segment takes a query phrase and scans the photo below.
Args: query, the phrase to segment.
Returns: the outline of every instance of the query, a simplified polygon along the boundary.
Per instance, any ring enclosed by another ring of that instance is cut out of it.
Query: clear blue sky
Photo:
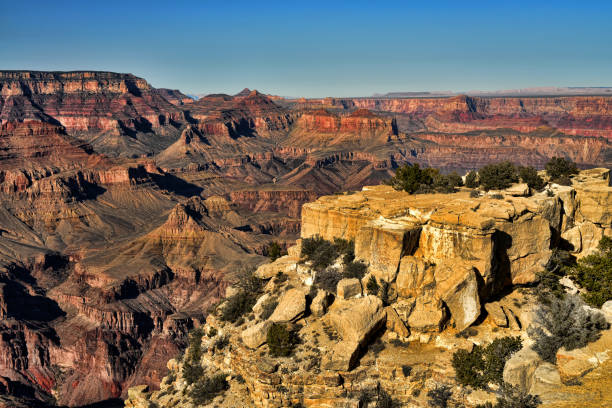
[[[176,88],[188,93],[237,92],[244,87],[255,88],[268,93],[293,96],[353,96],[392,91],[503,89],[539,86],[612,86],[612,2],[608,1],[358,1],[188,1],[55,1],[0,0],[0,69],[75,70],[104,70],[133,73],[146,79],[154,86]]]

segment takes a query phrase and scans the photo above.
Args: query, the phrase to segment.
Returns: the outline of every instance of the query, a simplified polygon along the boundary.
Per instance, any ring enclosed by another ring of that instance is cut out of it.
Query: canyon
[[[220,300],[239,270],[258,266],[266,260],[269,242],[276,241],[285,249],[302,236],[338,237],[338,222],[364,203],[379,202],[392,193],[381,187],[315,200],[324,195],[358,191],[388,179],[398,166],[409,163],[462,172],[503,160],[541,168],[552,155],[570,158],[582,168],[612,167],[612,96],[522,97],[368,98],[285,99],[246,89],[237,95],[213,94],[195,100],[176,90],[154,88],[143,79],[130,74],[88,71],[82,72],[0,71],[0,333],[0,406],[79,406],[126,397],[128,387],[145,384],[155,390],[167,371],[166,362],[185,348],[188,330],[206,323],[209,309]],[[478,239],[469,236],[469,245],[492,250],[492,228],[460,224],[454,211],[465,205],[461,196],[428,221],[399,222],[384,209],[389,224],[377,226],[373,216],[358,225],[346,221],[346,238],[355,239],[357,254],[368,261],[378,277],[393,274],[390,258],[400,270],[434,260],[438,240],[451,225],[477,231]],[[578,187],[556,195],[577,196],[571,200],[543,198],[534,208],[520,197],[499,209],[483,207],[476,212],[504,212],[503,216],[486,215],[512,236],[535,226],[543,235],[552,224],[583,252],[591,250],[598,237],[609,234],[609,217],[595,210],[605,197],[582,196]],[[531,281],[537,264],[549,249],[542,241],[530,252],[523,247],[512,258],[509,281],[520,285]],[[410,262],[397,239],[419,229],[423,240],[429,228],[433,238]],[[486,281],[495,272],[488,254],[475,265]],[[366,227],[381,241],[369,242],[357,233]],[[433,202],[415,200],[414,207],[424,210]],[[379,246],[395,250],[379,258]],[[513,223],[527,214],[532,218],[523,225]],[[561,206],[567,217],[557,220]]]

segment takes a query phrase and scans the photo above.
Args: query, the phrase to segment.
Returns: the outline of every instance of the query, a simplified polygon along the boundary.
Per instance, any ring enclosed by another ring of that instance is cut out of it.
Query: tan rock
[[[302,242],[299,238],[294,245],[288,248],[287,247],[287,252],[288,256],[294,259],[300,259],[301,257],[301,253],[302,245],[301,247]]]
[[[423,297],[417,298],[413,309],[408,318],[407,323],[410,330],[420,332],[437,332],[441,331],[446,320],[446,314],[442,301]]]
[[[322,316],[326,313],[329,306],[332,300],[332,296],[325,290],[319,289],[316,295],[313,299],[310,306],[310,310],[313,316],[318,317]]]
[[[321,362],[322,368],[327,370],[342,371],[349,371],[355,367],[359,353],[360,343],[353,341],[341,341],[333,346],[329,353],[325,354]]]
[[[443,300],[449,309],[452,316],[455,322],[455,327],[460,331],[470,326],[479,317],[481,308],[476,273],[472,267],[467,264],[459,262],[453,263],[446,262],[435,267],[436,295]]]
[[[600,241],[603,236],[604,229],[591,222],[584,222],[577,224],[577,228],[579,228],[581,237],[581,252],[577,257],[581,257],[589,255],[597,251],[598,246]]]
[[[261,297],[260,296],[252,309],[255,316],[259,318],[261,314],[263,311],[264,306],[271,298],[271,297],[270,293],[264,293]]]
[[[338,282],[337,287],[337,294],[338,298],[343,299],[349,299],[355,297],[361,296],[362,292],[361,282],[355,278],[351,278],[349,279],[342,279]]]
[[[424,259],[412,256],[405,256],[401,258],[398,274],[396,280],[396,287],[398,296],[406,298],[433,294],[435,280],[434,279],[434,269],[431,264]]]
[[[331,323],[343,341],[354,342],[362,344],[367,340],[369,335],[382,326],[385,322],[386,315],[381,300],[375,296],[366,296],[364,297],[350,300],[342,302],[335,307],[332,307],[328,314]]]
[[[508,327],[508,319],[503,309],[498,302],[485,303],[484,307],[494,323],[499,327]]]
[[[512,385],[518,386],[523,390],[528,391],[531,387],[533,383],[533,377],[536,369],[542,362],[542,361],[538,354],[530,348],[526,347],[513,354],[505,365],[503,373],[503,380]]]
[[[512,196],[519,196],[523,197],[524,196],[528,196],[530,193],[530,189],[526,183],[518,183],[520,184],[515,184],[503,191],[506,193]]]
[[[248,328],[242,331],[241,336],[243,343],[248,347],[254,349],[259,347],[265,343],[267,338],[267,334],[269,329],[273,324],[271,320],[266,320]]]
[[[532,384],[528,392],[533,395],[540,395],[555,389],[561,385],[561,380],[558,368],[553,364],[547,362],[543,362],[535,369],[532,379]]]
[[[403,322],[406,323],[408,322],[408,319],[414,308],[416,300],[413,298],[409,299],[400,299],[391,305]]]
[[[567,241],[572,247],[572,252],[577,253],[582,252],[582,239],[580,227],[576,226],[565,231],[561,234],[561,238]]]
[[[551,235],[549,221],[538,215],[528,214],[511,223],[502,223],[496,227],[506,235],[497,235],[501,245],[505,247],[510,264],[510,271],[513,284],[525,284],[535,282],[537,278],[536,273],[540,272],[545,266],[552,253],[550,246]]]
[[[395,310],[391,306],[385,307],[386,317],[386,325],[387,329],[392,331],[401,337],[405,338],[409,336],[410,332]]]
[[[396,276],[401,257],[406,249],[405,247],[415,246],[420,232],[420,227],[416,227],[402,222],[394,222],[390,220],[377,219],[365,224],[359,231],[355,239],[355,254],[358,259],[362,259],[369,264],[369,271],[379,280],[384,280],[388,282],[392,282]]]
[[[591,370],[600,366],[606,361],[612,358],[612,328],[601,332],[600,338],[594,342],[590,343],[585,347],[568,351],[562,347],[557,353],[557,364],[562,380],[565,381],[580,377]]]
[[[269,319],[273,322],[288,322],[296,320],[301,317],[302,317],[306,309],[306,297],[305,290],[294,288],[289,290],[283,295],[279,301],[279,303]]]
[[[279,258],[275,261],[271,263],[267,263],[259,266],[254,275],[261,279],[270,279],[276,276],[279,272],[284,273],[292,272],[296,270],[296,259],[289,256],[284,256]]]
[[[147,385],[137,385],[139,386],[130,387],[128,390],[128,398],[132,400],[134,400],[145,397],[145,394],[149,392],[149,386]]]

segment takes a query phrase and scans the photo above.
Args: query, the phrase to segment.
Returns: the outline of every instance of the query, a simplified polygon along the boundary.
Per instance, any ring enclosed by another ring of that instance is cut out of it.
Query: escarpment
[[[611,329],[603,330],[600,339],[577,351],[559,350],[557,365],[542,362],[532,349],[527,327],[533,323],[536,300],[530,287],[537,282],[555,250],[563,247],[579,258],[593,253],[601,236],[612,236],[610,215],[612,187],[609,169],[591,169],[574,176],[572,186],[550,185],[547,192],[530,194],[523,188],[515,187],[474,197],[466,191],[450,194],[410,194],[384,186],[364,187],[361,191],[322,197],[302,207],[302,239],[277,261],[261,265],[249,280],[235,282],[226,301],[208,315],[205,324],[195,333],[185,355],[169,361],[167,374],[158,392],[141,387],[131,388],[125,407],[202,405],[207,406],[283,407],[287,406],[328,407],[358,406],[365,401],[392,401],[398,406],[429,407],[430,391],[446,383],[452,404],[472,408],[497,398],[491,390],[470,390],[458,385],[453,354],[459,350],[469,352],[496,339],[521,338],[528,346],[512,356],[503,372],[504,379],[542,397],[550,407],[565,403],[594,407],[605,403],[609,362],[600,357],[610,352]],[[225,386],[199,401],[198,387],[219,376]],[[558,374],[568,379],[585,378],[594,395],[582,395],[580,389],[563,383]],[[236,316],[237,299],[249,299],[253,301]],[[260,286],[249,286],[253,292],[244,292],[244,284],[261,278]],[[612,322],[608,301],[600,311]],[[287,333],[286,343],[278,343],[278,332]],[[277,352],[281,344],[288,348],[286,355]],[[196,377],[193,366],[202,368]]]

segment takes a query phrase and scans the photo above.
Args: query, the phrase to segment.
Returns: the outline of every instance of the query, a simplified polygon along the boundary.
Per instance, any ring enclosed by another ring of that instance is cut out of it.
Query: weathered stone
[[[537,278],[536,274],[544,268],[552,252],[550,248],[551,233],[550,226],[547,220],[538,215],[527,215],[511,223],[502,223],[496,226],[501,233],[497,234],[496,238],[499,245],[505,249],[508,257],[512,283],[515,284],[525,284],[535,282]]]
[[[598,246],[601,239],[603,236],[604,229],[591,222],[583,222],[576,225],[578,229],[579,227],[581,238],[581,251],[578,255],[579,258],[585,256],[589,255],[597,251]]]
[[[264,305],[271,299],[271,295],[268,293],[264,293],[261,297],[260,296],[252,309],[255,316],[259,318],[259,317],[263,311]]]
[[[305,292],[301,289],[294,288],[287,291],[281,298],[278,305],[269,319],[273,322],[288,322],[296,320],[301,317],[302,317],[306,309],[306,297]]]
[[[521,329],[522,327],[522,323],[513,309],[506,306],[503,306],[502,308],[506,315],[508,319],[508,324],[510,329],[513,330],[517,331]]]
[[[535,369],[532,379],[532,384],[528,392],[533,395],[539,395],[545,392],[547,392],[561,385],[561,380],[558,368],[553,364],[547,362],[543,362]]]
[[[333,346],[333,347],[328,354],[324,355],[321,364],[324,369],[338,371],[348,371],[355,367],[357,360],[360,345],[359,342],[353,341],[341,341]]]
[[[301,257],[302,243],[302,239],[297,239],[295,245],[294,245],[288,248],[287,249],[287,253],[289,257],[296,259],[300,259]]]
[[[579,226],[574,227],[569,229],[565,231],[561,234],[561,238],[567,241],[572,247],[572,252],[577,253],[582,252],[582,241],[581,230]]]
[[[426,332],[437,332],[441,331],[446,320],[446,312],[444,306],[440,300],[431,299],[423,297],[417,298],[413,309],[408,318],[407,322],[408,326],[411,331]]]
[[[377,279],[392,282],[396,276],[401,257],[406,249],[410,250],[410,246],[415,247],[417,242],[420,231],[420,227],[414,227],[408,224],[394,222],[386,220],[377,219],[369,222],[360,229],[355,239],[355,253],[357,258],[366,261],[369,265],[369,270]]]
[[[332,297],[326,290],[318,289],[316,295],[313,299],[310,306],[310,310],[313,316],[317,317],[321,317],[326,313],[328,308],[331,303]]]
[[[256,363],[256,367],[261,371],[268,374],[273,374],[271,373],[277,372],[276,371],[278,367],[278,363],[269,359],[265,358],[261,358],[263,359],[258,359]]]
[[[391,306],[385,307],[386,317],[386,325],[387,329],[392,331],[396,333],[401,337],[405,338],[409,336],[410,332],[395,310]]]
[[[447,262],[440,265],[436,266],[435,272],[436,288],[436,295],[446,303],[455,322],[455,327],[461,331],[468,327],[477,319],[480,314],[480,299],[478,293],[478,285],[476,273],[472,267],[464,263],[458,262],[451,264]]]
[[[273,323],[269,320],[266,320],[248,328],[242,331],[241,336],[243,343],[248,347],[254,349],[259,347],[266,342],[267,334],[269,329]]]
[[[137,385],[139,386],[135,386],[128,389],[128,398],[131,400],[135,400],[140,398],[144,398],[145,394],[149,392],[149,388],[148,385]]]
[[[484,307],[487,312],[495,324],[499,327],[508,327],[508,319],[503,309],[498,302],[485,303]]]
[[[503,373],[503,380],[509,384],[521,387],[522,390],[527,391],[530,389],[533,383],[533,377],[536,369],[542,361],[538,354],[530,348],[526,347],[513,354],[505,365]]]
[[[328,313],[330,321],[340,336],[344,341],[362,343],[366,341],[370,335],[384,324],[386,316],[381,300],[375,296],[366,296],[366,297],[348,300],[343,302],[337,306],[334,304]]]
[[[343,279],[338,282],[337,287],[337,294],[338,298],[343,299],[347,299],[359,296],[361,296],[362,292],[361,282],[355,278],[351,278],[349,279]]]
[[[403,256],[400,261],[399,272],[396,279],[396,286],[398,296],[406,298],[433,294],[434,288],[434,269],[431,264],[424,259],[412,256]]]
[[[523,197],[524,196],[528,196],[530,192],[530,190],[529,186],[525,183],[518,183],[520,184],[515,184],[508,188],[504,190],[504,192],[510,195],[515,196],[519,196]]]
[[[255,276],[261,279],[270,279],[276,276],[279,272],[284,273],[291,272],[296,270],[296,259],[292,257],[288,256],[282,256],[275,261],[271,263],[267,263],[259,266],[255,272]]]

